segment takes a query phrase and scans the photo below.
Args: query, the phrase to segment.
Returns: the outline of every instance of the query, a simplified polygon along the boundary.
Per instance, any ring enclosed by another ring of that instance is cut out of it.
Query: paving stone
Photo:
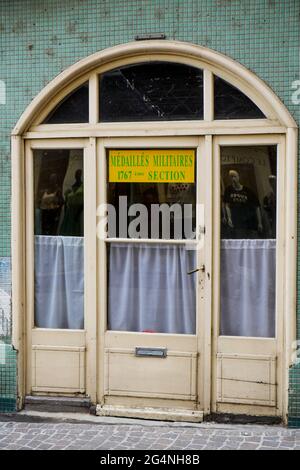
[[[263,437],[259,437],[251,436],[252,437],[247,437],[245,438],[245,442],[250,443],[252,443],[261,442],[262,438]]]
[[[203,447],[204,447],[205,444],[195,445],[197,444],[189,444],[186,448],[186,450],[198,450]]]
[[[264,439],[262,443],[263,447],[264,445],[268,446],[275,447],[279,445],[279,440],[271,440],[273,441],[269,440],[271,441],[265,440]]]
[[[170,446],[168,449],[169,451],[182,450],[182,447],[173,445],[174,446]]]
[[[261,446],[263,447],[259,447],[258,450],[269,450],[270,452],[270,450],[274,451],[274,447],[271,447],[267,446],[269,447],[265,446]]]
[[[42,444],[39,446],[38,446],[37,450],[50,450],[53,446],[49,444],[44,443]]]
[[[166,450],[184,450],[191,451],[196,450],[211,449],[234,450],[232,449],[251,450],[257,449],[264,450],[281,450],[295,449],[300,450],[300,431],[277,427],[273,429],[271,427],[252,425],[254,426],[229,425],[223,426],[215,424],[206,424],[187,427],[190,425],[167,425],[163,426],[149,425],[99,424],[65,423],[61,422],[49,423],[21,423],[13,422],[0,422],[0,449],[22,449],[26,450],[33,449],[95,449],[108,450],[112,449],[123,450],[137,449]]]
[[[207,439],[193,439],[192,442],[193,445],[205,445],[203,444],[207,443]]]
[[[240,445],[239,450],[253,450],[257,449],[258,445],[257,444],[253,444],[245,443]]]

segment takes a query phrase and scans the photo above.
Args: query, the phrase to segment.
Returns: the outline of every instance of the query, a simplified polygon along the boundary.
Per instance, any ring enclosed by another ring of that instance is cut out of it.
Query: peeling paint
[[[66,32],[69,33],[75,33],[76,29],[76,23],[74,22],[69,22],[66,26]]]
[[[20,33],[24,32],[25,26],[24,22],[22,21],[24,20],[17,20],[14,24],[12,30],[12,32],[16,33]]]
[[[47,48],[49,49],[45,49],[45,54],[49,56],[54,56],[54,50],[51,48]]]
[[[154,18],[159,20],[164,18],[165,17],[165,13],[163,8],[156,8],[154,12]]]
[[[90,36],[86,35],[83,34],[79,36],[82,43],[87,43],[89,39],[89,37]]]

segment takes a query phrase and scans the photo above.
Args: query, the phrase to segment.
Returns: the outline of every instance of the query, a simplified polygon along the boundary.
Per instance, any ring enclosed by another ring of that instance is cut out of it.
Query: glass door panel
[[[221,335],[257,337],[275,337],[275,298],[276,276],[276,229],[277,171],[276,144],[266,146],[249,146],[221,147],[221,307]]]
[[[108,235],[116,240],[108,245],[108,329],[115,330],[159,333],[196,334],[196,276],[187,274],[196,266],[196,253],[182,242],[195,239],[196,231],[196,149],[175,148],[155,149],[138,149],[107,149],[107,160],[108,176],[107,193],[109,220]]]
[[[79,396],[86,393],[86,328],[89,322],[84,320],[84,314],[87,310],[85,268],[86,260],[85,233],[89,227],[86,223],[86,204],[84,196],[84,183],[90,177],[87,171],[87,141],[83,139],[74,140],[54,139],[47,141],[37,140],[27,141],[26,146],[26,274],[27,295],[26,302],[27,346],[27,363],[26,390],[28,395],[37,394]],[[95,312],[89,312],[87,319]]]
[[[218,225],[215,233],[216,265],[216,274],[214,287],[219,299],[216,305],[214,318],[215,326],[214,342],[216,354],[213,367],[214,385],[213,410],[222,413],[236,413],[240,414],[272,416],[280,415],[282,404],[278,398],[282,389],[282,368],[283,340],[282,331],[284,310],[282,292],[282,276],[284,261],[282,254],[284,231],[284,139],[280,136],[259,136],[220,136],[214,138],[215,180],[218,187],[218,195],[214,206]]]
[[[39,328],[66,329],[84,329],[84,228],[83,224],[84,210],[83,165],[83,149],[44,149],[33,151],[34,185],[34,234],[35,256],[35,326]]]

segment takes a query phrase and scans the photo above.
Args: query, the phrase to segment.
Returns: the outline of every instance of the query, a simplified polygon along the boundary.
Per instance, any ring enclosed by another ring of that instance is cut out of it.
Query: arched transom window
[[[98,122],[105,122],[175,121],[188,120],[204,120],[204,74],[202,69],[189,65],[164,61],[151,61],[122,66],[99,74],[98,85],[99,109]],[[215,74],[210,84],[212,89],[210,106],[213,111],[212,115],[218,120],[243,119],[259,119],[266,117],[261,109],[244,93],[235,86]],[[80,123],[89,123],[89,89],[87,81],[66,95],[43,120],[43,124]]]

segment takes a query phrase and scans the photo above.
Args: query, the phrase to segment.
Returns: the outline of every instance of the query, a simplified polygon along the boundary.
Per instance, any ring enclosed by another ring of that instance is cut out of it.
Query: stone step
[[[127,418],[136,418],[149,420],[170,421],[182,422],[199,423],[203,421],[204,414],[203,411],[189,410],[179,409],[157,408],[145,407],[145,408],[117,406],[111,405],[96,405],[96,415],[110,417],[108,416]]]

